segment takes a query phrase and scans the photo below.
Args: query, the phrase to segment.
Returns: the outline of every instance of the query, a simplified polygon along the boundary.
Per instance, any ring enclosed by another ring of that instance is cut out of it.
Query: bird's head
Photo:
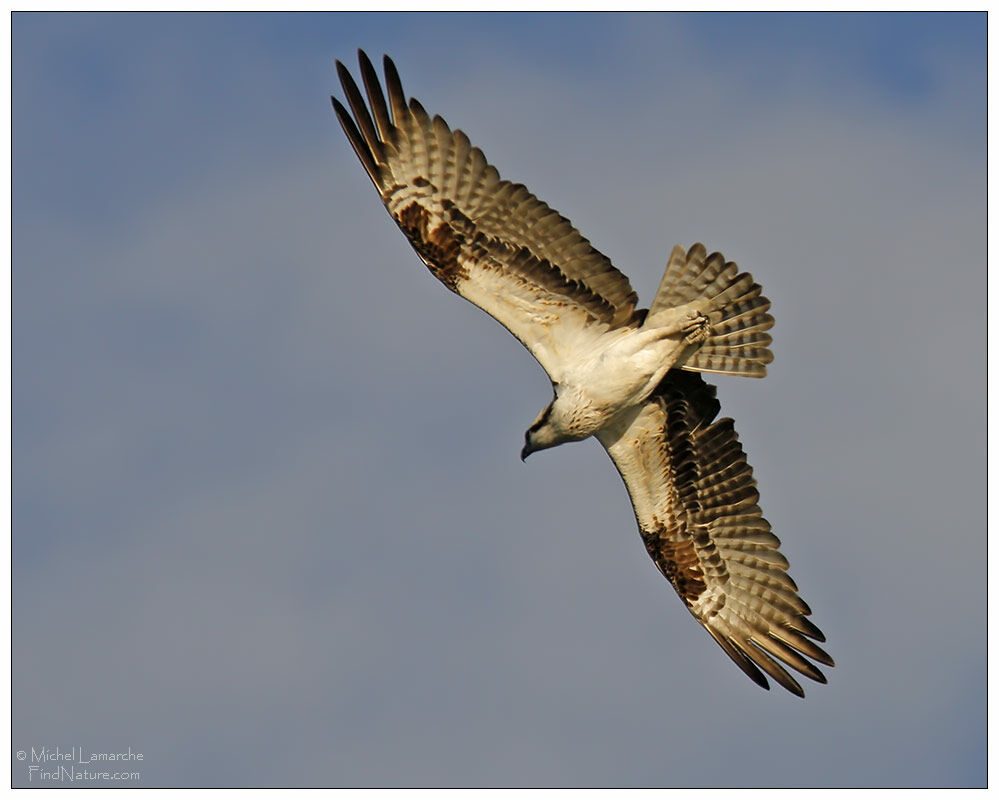
[[[531,453],[554,446],[563,442],[565,438],[560,435],[553,422],[552,411],[555,402],[554,398],[538,416],[525,434],[525,444],[520,456],[523,462]]]

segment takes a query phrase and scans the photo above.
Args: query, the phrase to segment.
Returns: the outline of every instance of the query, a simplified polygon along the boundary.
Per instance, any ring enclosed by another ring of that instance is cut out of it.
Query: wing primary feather
[[[335,97],[330,97],[337,117],[354,150],[377,189],[381,191],[379,179],[379,169],[370,150],[347,110]]]
[[[383,64],[386,80],[386,88],[388,92],[393,124],[397,127],[401,127],[401,123],[408,113],[408,109],[400,77],[395,65],[390,56],[384,55]]]
[[[822,631],[809,620],[801,616],[796,622],[796,629],[813,640],[820,642],[826,642],[826,638]],[[831,662],[829,665],[832,666]]]
[[[381,144],[375,131],[372,120],[361,94],[352,76],[345,66],[338,59],[336,66],[339,77],[355,120],[368,147],[376,160],[381,160]]]
[[[359,50],[358,55],[362,77],[370,107],[373,113],[379,136],[383,142],[391,142],[393,138],[392,133],[393,128],[386,103],[377,74],[367,55],[363,50]]]
[[[429,130],[432,124],[430,117],[420,102],[415,98],[411,98],[409,102],[410,111],[417,119],[423,129]]]
[[[799,683],[776,661],[772,658],[754,641],[750,640],[749,644],[754,652],[750,656],[755,663],[783,687],[797,696],[802,698],[806,695]]]
[[[419,154],[419,168],[420,176],[425,180],[429,180],[433,174],[433,160],[440,155],[432,151],[436,141],[432,136],[432,123],[428,114],[416,98],[411,98],[409,102],[410,116],[415,123],[410,130],[411,140],[411,145],[414,145],[414,167],[416,160],[415,156]]]
[[[772,634],[768,636],[753,637],[752,641],[756,645],[816,682],[823,684],[827,683],[827,679],[818,669],[799,654],[778,640]]]
[[[779,640],[799,651],[810,658],[830,667],[836,666],[833,659],[821,648],[813,642],[807,639],[794,629],[786,628],[777,628],[770,631],[770,636]]]
[[[708,632],[735,664],[740,667],[747,676],[763,689],[769,690],[770,686],[764,675],[752,660],[733,642],[712,628],[707,627]]]

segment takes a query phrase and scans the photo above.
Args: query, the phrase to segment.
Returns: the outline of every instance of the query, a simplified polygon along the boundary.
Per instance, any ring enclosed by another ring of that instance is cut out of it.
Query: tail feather
[[[691,304],[708,319],[709,333],[706,339],[693,350],[682,365],[685,370],[763,377],[773,356],[769,346],[773,340],[767,332],[775,323],[769,312],[770,302],[749,273],[740,273],[735,263],[726,261],[720,253],[707,254],[704,246],[698,242],[685,252],[679,245],[672,250],[662,281],[646,318],[646,325],[656,325],[657,316],[677,307]]]
[[[770,350],[765,348],[746,351],[726,349],[722,350],[702,350],[697,353],[696,366],[692,366],[693,358],[683,365],[682,369],[705,372],[733,374],[751,377],[764,377],[766,373],[766,365],[772,361],[772,354]]]
[[[723,287],[716,295],[707,294],[717,307],[737,306],[748,307],[762,294],[762,287],[755,283],[751,275],[747,273],[740,273],[731,283]]]
[[[769,345],[773,339],[768,332],[769,328],[763,325],[747,327],[736,327],[731,330],[712,327],[712,341],[716,344],[724,343],[732,346],[736,346],[751,343],[763,345]]]
[[[759,309],[752,308],[740,313],[736,311],[715,323],[712,319],[712,332],[718,335],[726,334],[736,331],[766,331],[772,327],[772,322],[759,319]]]

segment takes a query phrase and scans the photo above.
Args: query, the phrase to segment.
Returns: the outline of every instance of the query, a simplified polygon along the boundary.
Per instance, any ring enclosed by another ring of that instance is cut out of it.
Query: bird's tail
[[[766,365],[774,359],[770,347],[773,338],[767,332],[775,322],[768,312],[770,301],[761,294],[762,290],[749,273],[740,273],[735,262],[727,262],[720,253],[707,254],[704,246],[697,242],[685,253],[680,245],[673,249],[665,273],[645,321],[644,326],[661,324],[678,309],[702,314],[708,321],[705,338],[691,349],[681,366],[685,370],[759,377],[766,375]]]

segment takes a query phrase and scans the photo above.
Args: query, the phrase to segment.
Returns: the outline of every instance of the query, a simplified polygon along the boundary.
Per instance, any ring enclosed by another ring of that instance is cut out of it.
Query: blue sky
[[[983,786],[986,780],[985,501],[985,15],[857,15],[60,15],[13,15],[13,746],[142,750],[143,785]],[[407,91],[477,143],[505,177],[525,182],[610,256],[648,303],[673,245],[702,240],[753,273],[774,303],[776,359],[765,381],[717,380],[724,414],[733,416],[760,485],[761,503],[838,666],[802,700],[753,687],[690,618],[644,554],[625,491],[601,448],[591,441],[518,460],[524,430],[549,398],[548,380],[512,336],[435,283],[385,214],[330,111],[334,57],[354,66],[356,47],[395,58]],[[28,783],[24,762],[13,761],[14,784]]]

